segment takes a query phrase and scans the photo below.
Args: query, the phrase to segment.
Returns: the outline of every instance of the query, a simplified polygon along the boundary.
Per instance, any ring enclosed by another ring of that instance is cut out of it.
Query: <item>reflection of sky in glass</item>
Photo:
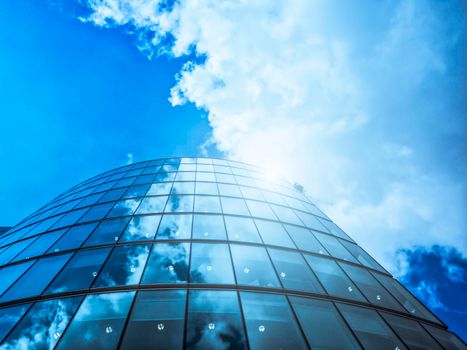
[[[150,216],[136,216],[132,218],[121,238],[120,241],[130,241],[145,240],[149,240],[153,239],[156,233],[161,217],[160,215],[154,215]]]
[[[189,349],[209,349],[218,350],[227,349],[246,349],[246,342],[239,307],[237,293],[234,291],[190,291],[189,296],[189,305],[187,327],[187,334],[186,347]]]
[[[172,185],[172,182],[165,182],[163,183],[156,183],[152,184],[148,191],[146,195],[148,196],[151,195],[167,195],[170,193]]]
[[[139,199],[129,199],[117,202],[107,216],[108,217],[112,217],[125,216],[132,215],[137,208],[141,200]]]
[[[188,275],[188,268],[190,243],[173,243],[169,244],[163,243],[155,243],[148,261],[146,269],[141,283],[186,283]]]
[[[158,229],[156,240],[167,239],[183,239],[190,238],[191,236],[192,215],[172,215],[168,214],[163,216]]]
[[[250,242],[257,243],[262,243],[255,225],[252,219],[248,218],[242,218],[229,216],[225,216],[225,222],[227,230],[229,240]]]
[[[192,246],[192,252],[190,272],[190,283],[222,283],[231,284],[235,283],[231,263],[230,255],[228,247],[226,244],[215,244],[193,243]]]
[[[193,208],[194,196],[190,195],[171,195],[168,200],[165,208],[165,212],[192,212]]]
[[[159,196],[157,197],[150,197],[143,199],[136,213],[137,214],[155,213],[159,213],[163,211],[165,204],[167,200],[167,196]]]
[[[23,315],[31,304],[23,304],[14,306],[2,308],[0,310],[0,342],[6,336],[16,323]]]
[[[222,215],[194,215],[193,222],[193,239],[219,239],[226,240],[226,232]]]
[[[115,248],[95,282],[93,287],[113,286],[124,285],[138,284],[146,262],[149,251],[149,245],[135,245],[133,246],[120,246]]]
[[[69,298],[38,302],[34,305],[16,326],[5,341],[0,347],[1,350],[18,349],[53,349],[70,320],[82,298],[81,296]]]

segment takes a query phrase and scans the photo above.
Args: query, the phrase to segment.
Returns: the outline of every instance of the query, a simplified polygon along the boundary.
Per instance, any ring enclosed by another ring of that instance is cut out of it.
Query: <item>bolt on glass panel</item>
[[[192,215],[190,214],[166,214],[162,217],[157,233],[156,240],[177,239],[188,239],[191,237]]]
[[[344,304],[337,304],[338,308],[347,322],[354,332],[356,336],[363,345],[365,349],[389,349],[408,350],[402,342],[386,324],[375,310]]]
[[[326,294],[318,281],[318,280],[309,267],[302,256],[298,253],[275,249],[268,249],[270,255],[277,272],[280,280],[284,288],[300,290],[315,293]]]
[[[129,223],[126,228],[120,239],[120,241],[124,242],[131,241],[150,240],[154,239],[158,227],[161,219],[161,215],[151,215],[149,216],[134,216]]]
[[[48,253],[58,252],[71,249],[79,248],[93,230],[94,230],[98,223],[96,221],[95,223],[87,224],[76,226],[71,227],[48,251]]]
[[[118,293],[109,293],[93,295],[88,295],[82,303],[72,321],[58,345],[56,349],[83,349],[110,350],[116,348],[121,335],[126,318],[135,293],[136,292],[120,292]]]
[[[283,247],[296,248],[293,242],[284,228],[280,223],[261,220],[256,219],[255,222],[261,236],[265,244],[275,245]]]
[[[25,313],[31,304],[22,304],[8,307],[0,308],[0,344],[5,337],[13,328],[20,319]]]
[[[359,301],[366,301],[366,300],[356,287],[340,268],[334,260],[304,254],[306,260],[328,293],[328,294]]]
[[[249,285],[267,287],[280,288],[280,283],[279,283],[275,272],[265,248],[261,247],[256,247],[231,244],[230,246],[238,284],[245,285]]]
[[[226,240],[226,230],[224,224],[223,215],[194,215],[193,220],[193,226],[192,239],[213,239]]]
[[[396,333],[404,342],[410,349],[421,350],[427,349],[434,350],[442,350],[442,347],[422,328],[418,322],[402,317],[385,313],[380,313],[383,317],[389,324]]]
[[[93,285],[93,288],[100,287],[110,287],[122,285],[130,285],[139,284],[140,279],[144,269],[149,252],[150,246],[148,245],[132,245],[128,246],[117,246],[113,251],[102,269]]]
[[[253,220],[250,218],[244,218],[229,216],[224,216],[228,236],[229,240],[234,241],[239,241],[257,243],[262,243],[261,239],[259,235]]]
[[[120,219],[114,219],[110,220],[102,221],[99,225],[89,237],[86,241],[83,246],[91,246],[101,244],[107,244],[114,243],[118,241],[120,236],[131,218],[122,218]]]
[[[289,305],[285,296],[264,293],[240,292],[242,308],[245,320],[250,348],[253,350],[260,349],[308,349],[291,311]]]
[[[352,280],[359,288],[371,304],[377,305],[399,311],[404,312],[404,310],[401,306],[384,288],[366,269],[351,265],[342,263],[339,264]]]
[[[209,291],[191,290],[189,294],[186,349],[247,349],[242,320],[236,291]]]
[[[120,348],[124,350],[141,349],[183,349],[183,338],[186,298],[186,290],[168,290],[166,291],[141,291],[137,294],[135,302],[133,306]]]
[[[188,270],[190,250],[190,243],[157,243],[153,245],[141,283],[143,284],[164,283],[186,283],[188,278]]]
[[[45,294],[87,289],[91,286],[102,266],[104,262],[111,250],[111,248],[101,248],[99,249],[95,249],[78,251],[69,261],[52,282],[44,293]]]
[[[59,340],[82,299],[81,295],[74,297],[37,302],[33,305],[1,345],[1,349],[53,349]]]
[[[333,350],[361,350],[360,346],[343,320],[332,303],[327,301],[301,297],[290,296],[289,298],[308,341],[312,349]]]
[[[227,244],[195,243],[192,244],[190,271],[190,283],[202,283],[233,284],[235,283],[229,250]]]

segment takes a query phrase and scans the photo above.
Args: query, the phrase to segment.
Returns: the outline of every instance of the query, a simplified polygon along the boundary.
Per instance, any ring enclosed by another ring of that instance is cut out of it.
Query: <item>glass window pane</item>
[[[233,284],[235,283],[228,246],[224,244],[192,243],[192,252],[190,272],[190,283],[218,283]]]
[[[152,215],[148,216],[134,216],[129,223],[119,241],[129,241],[150,240],[154,239],[161,217],[160,215]]]
[[[236,183],[235,179],[233,175],[227,174],[217,173],[216,176],[218,182],[221,183],[230,183],[234,184]]]
[[[11,260],[26,247],[33,242],[36,238],[28,238],[30,239],[23,240],[13,244],[8,247],[0,253],[0,265],[6,264],[7,263]]]
[[[249,215],[249,212],[244,200],[238,198],[220,197],[221,199],[223,212],[226,214],[243,215]]]
[[[429,349],[432,350],[440,350],[442,349],[438,344],[421,326],[418,322],[402,317],[385,313],[381,313],[384,319],[389,323],[392,328],[396,333],[404,342],[410,349],[419,350]]]
[[[240,188],[244,197],[247,198],[263,201],[264,201],[264,198],[260,190],[256,189],[257,188],[247,187],[241,186]]]
[[[126,329],[120,349],[182,349],[183,345],[184,318],[185,314],[186,296],[186,290],[169,290],[167,291],[140,291],[137,296]]]
[[[327,220],[321,219],[318,220],[327,228],[327,229],[330,233],[334,235],[344,239],[351,240],[351,238],[339,227],[333,222]]]
[[[316,232],[313,233],[330,254],[334,257],[342,259],[346,261],[349,261],[357,263],[358,262],[345,248],[338,240],[334,237]]]
[[[33,305],[13,330],[2,344],[2,349],[53,349],[60,338],[82,299],[80,296],[75,297],[38,302]]]
[[[250,211],[252,216],[274,220],[277,220],[277,218],[267,203],[255,201],[247,200],[246,202]]]
[[[359,350],[361,348],[331,302],[307,298],[290,296],[289,298],[301,325],[309,344],[313,349],[328,350]]]
[[[194,215],[193,222],[193,239],[215,239],[226,240],[226,232],[222,215]]]
[[[88,209],[81,209],[69,212],[62,217],[52,228],[59,228],[75,224],[83,215]]]
[[[295,246],[282,225],[280,223],[261,220],[255,220],[256,225],[265,244],[277,245],[278,246],[292,248],[296,248]]]
[[[454,334],[443,329],[438,328],[427,324],[422,324],[429,332],[433,336],[434,336],[437,341],[442,344],[442,346],[448,350],[454,350],[465,349],[465,343],[461,340]]]
[[[196,194],[213,195],[218,195],[218,188],[216,183],[208,182],[197,182],[196,185]]]
[[[58,240],[65,231],[66,230],[59,230],[44,234],[40,236],[32,243],[25,249],[19,254],[16,257],[13,261],[19,261],[17,260],[27,259],[41,255],[54,243]]]
[[[430,320],[437,323],[441,323],[431,314],[431,312],[427,309],[413,296],[397,281],[393,278],[388,276],[377,273],[372,273],[383,286],[402,304],[404,308],[412,314],[416,316]]]
[[[127,191],[124,195],[123,198],[129,198],[140,197],[146,195],[147,192],[150,187],[150,185],[146,184],[148,185],[141,185],[133,186],[129,187]]]
[[[111,210],[107,216],[108,217],[113,217],[126,216],[133,215],[133,214],[138,207],[140,203],[141,199],[128,199],[126,200],[118,201]]]
[[[93,287],[108,287],[113,286],[138,284],[145,266],[150,247],[149,245],[133,245],[129,246],[118,246],[114,249],[102,270],[93,285]]]
[[[166,196],[160,196],[156,197],[152,197],[144,198],[142,201],[135,214],[159,213],[162,213],[164,209],[168,197]]]
[[[308,255],[304,255],[307,261],[319,279],[321,283],[329,294],[341,297],[365,302],[366,300],[351,281],[340,268],[334,260]]]
[[[22,277],[17,280],[14,285],[5,292],[0,299],[1,302],[34,296],[42,293],[42,292],[66,262],[70,258],[71,254],[64,254],[51,257],[44,258],[36,261],[34,265],[30,267],[26,273],[22,275]]]
[[[80,247],[97,225],[98,223],[94,223],[76,226],[71,227],[48,251],[48,253],[57,252],[66,250],[73,249]]]
[[[266,250],[262,247],[257,247],[237,245],[231,245],[231,250],[238,284],[281,288]]]
[[[404,310],[400,305],[381,285],[366,269],[342,263],[340,265],[349,276],[352,280],[359,288],[368,300],[373,304],[388,308],[397,310],[403,312]]]
[[[196,179],[198,181],[205,181],[212,182],[216,181],[214,174],[215,173],[201,172],[197,172]]]
[[[130,219],[131,218],[123,218],[119,219],[108,220],[101,222],[99,226],[95,230],[89,237],[84,244],[84,246],[89,246],[101,244],[108,244],[117,242],[123,230],[124,230]]]
[[[196,173],[193,171],[188,171],[184,172],[178,172],[175,178],[175,181],[195,181],[195,179]]]
[[[125,191],[127,190],[123,188],[119,188],[121,189],[117,189],[106,192],[102,198],[98,201],[101,202],[114,201],[120,199]]]
[[[173,194],[194,194],[195,182],[174,182],[173,185],[171,192]]]
[[[83,302],[77,312],[61,341],[58,345],[57,349],[94,349],[99,350],[116,348],[135,292],[121,292],[115,293],[88,295]]]
[[[284,287],[283,288],[301,290],[316,293],[324,293],[324,291],[317,279],[308,266],[302,256],[298,253],[275,249],[268,249],[272,260],[280,277],[279,278]]]
[[[0,311],[0,342],[2,341],[28,309],[31,304],[20,304],[22,305],[17,305],[9,307],[1,308]]]
[[[186,283],[188,276],[188,270],[190,247],[190,243],[156,243],[153,246],[141,283],[145,284],[160,283]]]
[[[221,207],[220,204],[219,197],[215,196],[196,196],[195,201],[194,211],[196,212],[209,213],[222,213]]]
[[[78,222],[85,222],[90,221],[99,220],[103,219],[115,203],[111,202],[110,203],[102,204],[91,207],[89,209],[81,218]]]
[[[308,349],[300,332],[285,296],[263,293],[241,292],[241,301],[246,324],[250,348],[253,350],[258,349]]]
[[[306,250],[315,253],[326,255],[329,255],[325,249],[322,245],[308,229],[290,225],[284,225],[286,229],[292,238],[299,249]]]
[[[347,241],[341,240],[340,242],[347,248],[361,264],[367,267],[375,269],[384,272],[386,272],[374,259],[359,246],[353,243]]]
[[[111,248],[103,248],[99,249],[95,249],[78,251],[60,272],[45,292],[45,294],[62,292],[76,290],[88,289],[91,285],[100,270],[102,265],[110,252]]]
[[[328,231],[314,215],[306,213],[299,211],[295,211],[295,212],[299,217],[305,226],[311,229],[317,230],[325,232],[329,232]]]
[[[191,235],[192,215],[183,214],[177,215],[167,214],[163,216],[158,229],[156,238],[157,240],[176,239],[190,239]]]
[[[339,309],[359,340],[363,345],[365,349],[396,349],[405,350],[407,349],[400,340],[391,330],[381,318],[375,310],[343,304],[337,304]]]
[[[229,240],[234,241],[240,241],[258,243],[262,243],[255,225],[252,219],[248,218],[243,218],[228,216],[224,216],[226,226]]]
[[[193,208],[194,196],[190,195],[171,195],[168,200],[164,211],[167,212],[192,212]]]
[[[33,261],[28,261],[30,262],[26,262],[19,264],[11,265],[0,269],[0,295],[22,275],[33,263]]]
[[[189,304],[187,326],[187,332],[186,349],[247,349],[243,326],[239,308],[237,292],[233,291],[195,291],[191,290],[189,294]]]
[[[174,180],[176,173],[174,172],[161,172],[157,174],[154,180],[156,182],[170,182]],[[173,168],[171,169],[168,168],[171,166],[165,165],[164,165],[162,169],[163,170],[177,170]]]
[[[156,183],[152,184],[146,195],[146,196],[159,195],[167,195],[170,193],[172,186],[173,183],[171,182],[166,182],[164,183]]]
[[[219,192],[221,196],[227,196],[238,197],[242,197],[242,195],[237,185],[228,184],[224,184],[220,183],[219,185],[218,183]]]

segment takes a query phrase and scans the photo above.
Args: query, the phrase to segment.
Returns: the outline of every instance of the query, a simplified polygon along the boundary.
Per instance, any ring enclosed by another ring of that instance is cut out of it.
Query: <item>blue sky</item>
[[[0,174],[0,225],[11,225],[66,188],[101,171],[134,161],[173,155],[222,155],[258,164],[303,184],[311,197],[354,238],[422,298],[457,332],[466,338],[467,308],[461,297],[466,294],[467,212],[465,85],[465,4],[461,1],[363,1],[346,5],[340,1],[285,1],[213,2],[101,0],[26,0],[0,3],[0,155],[3,159]]]

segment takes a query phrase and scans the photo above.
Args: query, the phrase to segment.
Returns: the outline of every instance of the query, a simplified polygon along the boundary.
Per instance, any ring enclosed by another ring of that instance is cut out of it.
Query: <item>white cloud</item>
[[[439,118],[442,108],[450,105],[449,94],[436,88],[446,83],[449,66],[446,61],[459,36],[459,26],[443,17],[453,16],[450,8],[435,9],[433,3],[421,1],[345,5],[341,2],[297,0],[293,1],[178,1],[168,9],[163,0],[87,0],[92,13],[85,20],[101,26],[131,25],[148,40],[140,40],[139,47],[150,55],[164,53],[179,57],[194,53],[199,59],[185,63],[170,94],[170,101],[174,106],[189,102],[207,111],[213,136],[201,149],[205,151],[211,142],[233,158],[277,169],[303,184],[311,196],[321,199],[318,203],[359,242],[387,266],[395,272],[395,250],[415,244],[431,245],[436,243],[456,246],[465,254],[467,250],[465,235],[465,183],[451,177],[442,164],[426,165],[426,159],[436,163],[434,143],[448,138],[436,123],[450,124],[449,115]],[[161,45],[169,37],[173,45]]]

